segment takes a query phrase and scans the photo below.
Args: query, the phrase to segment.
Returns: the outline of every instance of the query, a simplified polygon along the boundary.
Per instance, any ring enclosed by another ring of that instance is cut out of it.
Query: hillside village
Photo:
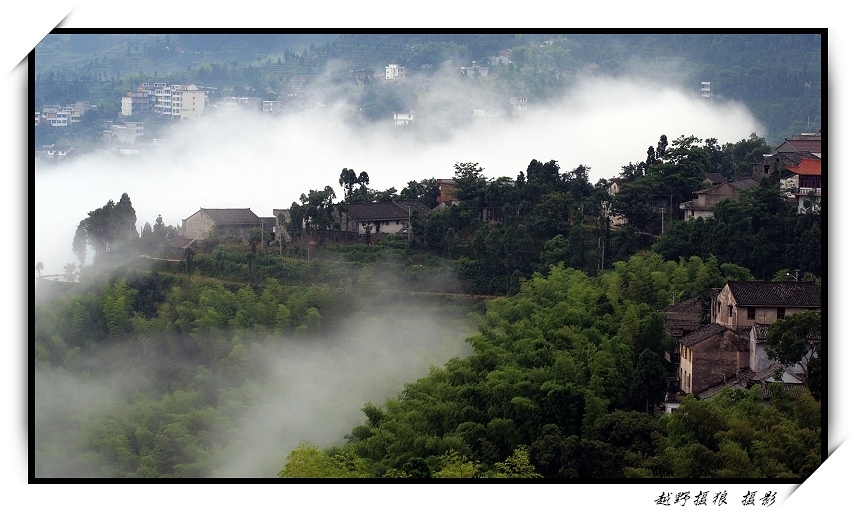
[[[177,226],[139,218],[128,193],[84,210],[70,244],[78,263],[67,263],[64,274],[42,276],[45,265],[37,261],[31,346],[38,389],[34,400],[35,478],[256,476],[358,478],[805,479],[822,464],[825,454],[827,387],[825,280],[824,134],[798,118],[781,144],[755,135],[736,142],[663,135],[611,179],[590,180],[588,165],[562,168],[556,160],[531,162],[508,177],[489,178],[477,162],[456,162],[453,175],[412,177],[401,189],[370,189],[370,169],[342,169],[337,181],[304,191],[289,206],[275,187],[258,187],[249,201],[278,197],[269,211],[231,202],[220,187],[206,200],[143,198],[183,212]],[[90,151],[112,152],[117,162],[133,162],[169,139],[170,128],[221,116],[314,116],[329,113],[325,96],[305,72],[344,45],[331,43],[302,54],[270,54],[243,68],[238,60],[178,72],[192,82],[140,74],[125,82],[96,76],[106,59],[88,56],[100,87],[113,90],[98,107],[79,97],[79,88],[38,107],[33,121],[44,140],[77,140],[82,144],[33,144],[34,159],[51,173]],[[527,75],[487,101],[455,106],[460,123],[529,120],[542,99],[530,86],[540,80],[556,85],[573,73],[594,73],[611,62],[557,38],[500,51],[492,43],[479,60],[439,58],[448,50],[464,56],[463,46],[445,45],[434,61],[456,79],[482,85],[540,54],[575,59],[573,68],[541,63],[546,72]],[[392,101],[377,91],[403,89],[437,69],[384,52],[377,69],[357,59],[339,67],[339,85],[369,93],[350,106],[350,122],[380,123],[397,133],[416,131],[437,121],[411,90]],[[192,38],[146,47],[120,46],[121,56],[180,54]],[[435,353],[439,359],[403,385],[388,370]],[[805,72],[784,73],[802,95],[815,94]],[[109,389],[109,403],[87,404],[78,390]],[[702,101],[714,101],[717,83],[704,80],[699,88]],[[356,38],[345,46],[350,56],[372,53]],[[442,47],[415,39],[403,55]],[[699,39],[697,49],[720,48],[725,41]],[[395,48],[393,38],[378,37],[375,49]],[[70,133],[101,134],[97,145]],[[366,415],[363,423],[353,424],[354,408]],[[65,46],[51,46],[59,63]],[[363,384],[384,389],[366,394]],[[165,206],[145,204],[149,213]]]
[[[665,355],[672,368],[672,393],[708,396],[727,386],[761,384],[777,378],[796,386],[805,380],[796,367],[782,369],[773,364],[763,350],[766,331],[773,322],[794,312],[821,309],[820,291],[817,285],[797,282],[729,282],[724,289],[711,290],[709,324],[701,324],[703,306],[695,300],[685,301],[666,310],[666,332],[675,339],[675,351]],[[786,139],[741,174],[727,178],[719,173],[707,173],[701,189],[693,190],[694,199],[675,203],[673,196],[651,194],[647,214],[654,220],[636,226],[660,235],[677,222],[712,218],[717,205],[726,200],[738,201],[741,192],[756,187],[765,179],[777,179],[783,196],[798,213],[820,213],[822,198],[822,172],[823,140],[821,133],[802,133]],[[324,108],[319,104],[314,104],[302,81],[296,80],[283,100],[264,100],[260,97],[220,97],[215,104],[208,99],[211,89],[191,84],[142,83],[122,97],[119,121],[104,128],[104,140],[122,155],[135,155],[145,150],[145,121],[120,121],[124,118],[162,117],[188,123],[201,116],[242,110],[270,115]],[[268,215],[258,215],[250,209],[212,205],[191,211],[148,256],[179,260],[191,253],[209,254],[219,241],[231,240],[249,246],[251,235],[258,231],[261,247],[280,248],[296,242],[307,251],[323,241],[311,236],[294,241],[295,235],[307,229],[308,219],[292,219],[293,208],[276,208]],[[458,204],[454,178],[435,179],[436,200],[422,201],[402,198],[390,193],[387,200],[364,202],[343,201],[335,205],[328,230],[339,230],[345,243],[375,243],[391,235],[411,240],[414,216],[425,219],[429,214]],[[35,122],[58,126],[74,125],[92,108],[86,101],[66,106],[46,105],[35,115]],[[602,209],[613,227],[626,226],[629,218],[613,210],[612,200],[635,179],[632,175],[610,180]],[[472,109],[472,118],[525,115],[528,105],[526,97],[511,97],[505,108]],[[363,70],[354,71],[352,78],[358,82],[407,80],[407,69],[390,63],[382,76]],[[74,148],[51,146],[37,150],[36,158],[58,161],[74,156]],[[398,126],[418,122],[416,112],[391,112],[390,122]],[[460,68],[461,75],[472,77],[487,76],[489,69],[475,64]],[[492,63],[501,66],[508,55],[498,55]],[[665,404],[667,410],[676,403],[672,394]],[[746,302],[746,287],[751,287],[753,299]],[[710,95],[710,83],[705,83],[701,93]],[[481,216],[486,223],[490,217],[486,209]],[[768,314],[765,308],[775,308],[776,315]]]
[[[261,96],[225,95],[216,88],[193,84],[179,84],[164,82],[142,82],[121,97],[121,104],[114,121],[104,121],[101,143],[119,155],[137,155],[160,142],[159,138],[146,132],[146,119],[172,123],[189,121],[204,116],[223,115],[236,112],[244,112],[264,115],[303,114],[322,114],[326,106],[308,84],[305,76],[299,76],[292,79],[284,92],[267,91],[266,96],[279,99],[266,99]],[[34,114],[34,124],[60,128],[73,127],[81,123],[82,117],[97,107],[84,100],[66,105],[42,105]],[[530,104],[527,97],[513,96],[503,105],[475,105],[469,111],[459,113],[474,120],[507,117],[515,118],[525,115]],[[387,82],[389,87],[394,87],[396,82],[408,80],[407,68],[391,62],[386,66],[382,74],[366,69],[351,70],[349,78],[358,88],[376,82]],[[87,152],[90,148],[49,144],[36,149],[35,158],[55,162]],[[389,123],[395,126],[406,126],[416,123],[418,115],[413,104],[410,109],[387,112]],[[490,68],[476,65],[474,61],[472,66],[460,66],[460,75],[478,80],[488,76]],[[514,63],[508,57],[510,50],[504,50],[490,59],[491,66],[506,66]]]
[[[798,270],[792,281],[728,281],[724,287],[712,289],[707,305],[695,298],[665,308],[665,333],[674,340],[674,350],[664,353],[671,370],[670,389],[663,406],[668,411],[677,406],[679,396],[691,394],[704,399],[728,387],[760,385],[765,389],[770,382],[784,382],[788,387],[805,385],[807,378],[801,365],[782,367],[767,355],[765,349],[766,335],[771,325],[787,316],[798,312],[822,310],[821,287],[812,282],[799,281]],[[335,237],[337,244],[376,244],[390,237],[411,240],[414,217],[422,218],[459,204],[456,179],[435,179],[435,200],[426,202],[402,198],[365,202],[348,200],[328,205],[333,213],[325,232],[309,230],[309,218],[291,218],[295,207],[274,209],[271,216],[259,216],[249,208],[200,208],[183,219],[180,226],[171,227],[160,245],[151,248],[148,256],[180,262],[190,255],[209,254],[220,243],[230,243],[282,252],[283,246],[302,247],[308,257],[325,238]],[[694,191],[695,199],[674,205],[652,196],[650,208],[661,216],[681,222],[712,218],[717,204],[727,200],[738,201],[741,191],[756,187],[772,175],[778,177],[782,196],[793,209],[800,213],[819,213],[822,196],[822,134],[800,134],[785,141],[751,167],[751,176],[728,180],[718,173],[708,173],[704,181],[705,188]],[[614,229],[626,226],[626,219],[611,210],[611,201],[602,203],[603,216],[608,216]],[[609,186],[609,196],[613,198],[630,179],[614,179]],[[819,332],[806,342],[815,349],[821,341]],[[486,208],[480,216],[483,222],[494,222]],[[666,229],[667,223],[655,222],[651,231]],[[353,171],[351,187],[359,183]],[[348,197],[354,197],[353,187]],[[334,195],[327,190],[328,199]]]

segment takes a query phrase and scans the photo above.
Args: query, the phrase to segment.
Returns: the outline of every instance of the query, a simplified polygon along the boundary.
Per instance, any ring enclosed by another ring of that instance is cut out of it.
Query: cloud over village
[[[340,200],[344,198],[337,179],[343,167],[368,172],[374,190],[401,189],[411,180],[454,177],[455,162],[478,162],[487,178],[514,177],[534,159],[544,162],[555,159],[565,171],[582,164],[590,167],[591,182],[618,176],[623,165],[644,160],[648,146],[654,145],[663,133],[671,139],[684,135],[718,139],[720,143],[739,141],[764,129],[741,104],[705,101],[697,91],[688,91],[638,75],[626,78],[581,78],[567,91],[562,101],[547,105],[531,104],[525,116],[475,120],[459,125],[449,122],[462,112],[471,116],[478,91],[453,87],[440,78],[425,78],[418,88],[434,91],[425,102],[434,112],[416,112],[413,126],[395,126],[393,121],[357,124],[348,122],[349,104],[336,101],[338,90],[319,86],[328,103],[305,112],[274,117],[240,112],[205,116],[173,126],[158,145],[138,155],[121,157],[111,153],[90,153],[61,165],[40,165],[36,168],[35,203],[52,205],[51,209],[35,209],[35,258],[44,263],[46,274],[59,273],[65,264],[76,260],[70,248],[76,225],[92,211],[127,192],[137,213],[137,229],[161,216],[166,224],[176,226],[200,208],[251,208],[258,216],[270,216],[274,208],[288,208],[302,194],[332,186]]]

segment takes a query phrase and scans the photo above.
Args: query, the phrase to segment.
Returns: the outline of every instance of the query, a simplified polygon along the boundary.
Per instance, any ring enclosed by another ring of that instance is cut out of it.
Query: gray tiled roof
[[[679,343],[686,346],[692,346],[726,330],[726,327],[716,323],[712,323],[704,326],[697,330],[682,337],[678,341]]]
[[[191,244],[197,240],[179,236],[174,236],[168,240],[168,245],[173,248],[181,249],[185,249],[191,245]]]
[[[665,309],[666,312],[685,313],[701,313],[702,305],[698,299],[692,298],[678,303]]]
[[[752,372],[748,377],[749,381],[761,382],[759,381],[774,382],[783,382],[789,384],[801,384],[802,382],[793,370],[783,368],[781,364],[777,363],[774,363],[762,371]],[[782,371],[782,375],[780,379],[775,378],[776,373],[781,370]]]
[[[409,215],[408,208],[412,211],[417,210],[423,216],[429,212],[429,208],[419,201],[401,200],[390,201],[367,203],[356,203],[348,206],[348,213],[351,219],[358,221],[365,220],[384,220],[407,219]]]
[[[748,328],[742,329],[736,331],[730,328],[716,323],[712,323],[704,326],[678,339],[678,343],[688,347],[695,345],[708,339],[715,336],[722,336],[725,331],[729,331],[737,335],[736,339],[733,346],[738,350],[749,350]]]
[[[756,180],[751,178],[746,178],[731,182],[731,185],[738,189],[742,190],[744,189],[758,187],[760,183]]]
[[[728,180],[720,173],[707,173],[706,178],[714,185],[726,182]]]
[[[716,395],[727,388],[738,388],[742,387],[743,380],[745,377],[742,372],[738,372],[737,374],[729,378],[724,382],[714,385],[695,394],[699,400],[705,400]]]
[[[200,210],[210,217],[214,223],[218,225],[237,224],[261,224],[262,220],[249,208],[241,209],[216,209],[200,208]]]
[[[754,327],[755,332],[755,336],[757,340],[766,340],[768,332],[769,332],[770,324],[755,324]]]
[[[820,287],[813,283],[793,281],[770,282],[760,281],[745,281],[743,282],[728,282],[727,285],[739,306],[821,307],[822,303]]]

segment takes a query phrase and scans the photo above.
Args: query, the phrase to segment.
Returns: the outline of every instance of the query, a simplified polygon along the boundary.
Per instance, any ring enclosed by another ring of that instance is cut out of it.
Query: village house
[[[441,205],[449,205],[457,201],[455,194],[457,190],[454,179],[440,178],[436,180],[441,194],[437,197],[437,203]]]
[[[134,145],[140,142],[144,135],[144,122],[128,122],[120,123],[106,122],[105,128],[102,132],[102,139],[108,142],[114,142],[123,145]]]
[[[681,392],[697,394],[715,385],[725,382],[749,366],[749,340],[741,335],[734,329],[713,322],[696,331],[680,338],[678,344],[680,356],[678,383]]]
[[[803,158],[797,166],[788,166],[787,170],[793,174],[794,178],[791,186],[786,185],[788,194],[796,200],[798,213],[805,213],[810,210],[816,213],[820,210],[819,202],[822,197],[822,160],[819,158]],[[784,183],[788,183],[786,178]]]
[[[706,173],[706,177],[703,183],[708,188],[724,183],[728,180],[720,173]]]
[[[412,124],[415,120],[415,113],[412,111],[405,112],[395,112],[393,115],[394,124],[397,126],[403,126]]]
[[[288,243],[291,239],[291,237],[288,233],[288,228],[291,221],[291,214],[290,209],[273,209],[273,218],[275,219],[274,232],[275,233],[274,240],[276,242]]]
[[[490,63],[495,66],[500,65],[509,65],[514,62],[510,59],[513,50],[509,49],[502,50],[496,55],[491,56],[488,58]]]
[[[240,209],[215,209],[201,208],[196,213],[183,220],[179,232],[180,236],[191,239],[206,239],[210,237],[236,237],[244,239],[249,237],[251,230],[258,228],[264,230],[264,221],[248,208]]]
[[[188,238],[181,236],[173,236],[166,241],[163,248],[163,256],[170,259],[181,259],[185,257],[186,251],[188,249],[195,251],[198,247],[198,241],[195,239]]]
[[[413,213],[418,212],[423,218],[431,210],[420,201],[410,200],[397,200],[368,203],[356,203],[348,205],[349,231],[354,231],[360,234],[365,234],[367,230],[371,233],[400,234],[407,234],[412,218]]]
[[[261,103],[262,114],[273,115],[279,114],[282,110],[282,101],[278,100],[263,100]]]
[[[769,154],[765,154],[761,161],[755,164],[752,171],[755,179],[760,181],[764,177],[780,178],[781,173],[786,172],[787,166],[797,166],[803,158],[822,158],[822,135],[818,133],[807,133],[788,138]]]
[[[219,99],[215,107],[218,114],[229,113],[233,113],[238,111],[257,112],[261,111],[263,101],[261,97],[235,96],[231,96],[229,97],[223,97]]]
[[[395,80],[399,79],[404,78],[406,72],[406,68],[397,64],[390,64],[385,67],[385,80]]]
[[[473,61],[471,66],[461,66],[460,70],[462,75],[470,77],[477,77],[479,78],[488,76],[489,68],[480,66],[477,65],[477,61]]]
[[[697,299],[691,298],[678,303],[664,310],[664,320],[666,333],[674,338],[678,338],[695,331],[700,328],[703,311],[702,303]]]
[[[665,356],[670,368],[670,389],[674,390],[678,389],[678,380],[680,360],[680,353],[678,340],[682,337],[698,330],[702,324],[703,305],[698,299],[692,298],[675,304],[664,310],[664,332],[675,340],[673,348],[665,352]]]
[[[720,291],[711,304],[710,318],[712,322],[727,326],[735,329],[746,328],[747,330],[756,324],[770,324],[788,315],[803,311],[820,310],[822,303],[820,287],[811,282],[789,281],[766,282],[762,281],[747,281],[739,282],[729,281]]]
[[[766,354],[766,340],[770,325],[786,316],[803,311],[820,311],[822,304],[820,287],[813,283],[794,281],[769,282],[759,281],[729,281],[722,289],[711,289],[710,323],[678,339],[675,346],[679,357],[676,365],[672,355],[666,355],[677,371],[676,378],[680,392],[697,394],[701,397],[710,396],[723,386],[750,385],[754,382],[770,378],[766,373],[777,364]],[[819,334],[807,342],[820,343]],[[797,374],[796,368],[785,369],[793,376]]]
[[[606,212],[611,225],[618,226],[624,226],[627,222],[625,217],[612,211],[611,204],[608,200],[602,203],[602,207]],[[610,183],[607,189],[607,194],[611,197],[615,197],[620,190],[623,184],[627,182],[627,180],[619,179],[613,179]]]
[[[786,392],[804,384],[797,374],[791,369],[783,369],[778,363],[774,363],[765,370],[758,372],[752,372],[745,376],[745,386],[750,387],[756,384],[761,387],[761,396],[766,399],[769,399],[771,395],[770,384],[777,383],[783,385]]]
[[[724,182],[706,189],[694,191],[696,198],[690,201],[684,202],[679,204],[679,209],[683,210],[684,214],[684,220],[690,220],[700,218],[713,218],[716,205],[725,200],[738,200],[741,191],[749,188],[758,187],[758,182],[753,179],[743,179],[732,182]]]
[[[48,145],[43,145],[41,151],[36,151],[36,158],[41,160],[58,161],[66,159],[75,156],[75,149],[73,146],[69,146],[53,144],[46,144]]]
[[[528,110],[528,97],[510,97],[509,102],[513,116],[521,116],[525,114]]]

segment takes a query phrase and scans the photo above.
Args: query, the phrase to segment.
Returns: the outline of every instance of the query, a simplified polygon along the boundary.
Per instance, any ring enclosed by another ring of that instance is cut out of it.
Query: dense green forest
[[[305,438],[275,455],[280,463],[266,477],[518,477],[534,478],[765,477],[806,478],[821,462],[821,393],[774,391],[767,404],[757,388],[724,392],[703,402],[688,396],[674,414],[662,415],[659,406],[667,388],[665,352],[675,343],[665,334],[663,309],[686,298],[710,299],[710,289],[731,280],[786,279],[788,270],[801,268],[801,278],[822,284],[824,227],[821,213],[798,214],[772,179],[717,207],[712,220],[675,221],[667,232],[637,204],[655,194],[671,193],[676,203],[690,199],[708,171],[742,176],[753,155],[770,149],[757,135],[730,145],[683,135],[670,142],[665,135],[648,149],[653,157],[626,165],[621,176],[631,185],[610,199],[604,181],[591,184],[585,165],[564,172],[557,161],[533,161],[515,177],[487,179],[476,162],[455,164],[458,204],[412,219],[412,237],[355,238],[337,229],[335,211],[359,200],[435,197],[431,178],[410,181],[402,190],[371,190],[368,176],[344,168],[340,182],[346,200],[336,204],[331,183],[305,193],[292,206],[287,247],[264,244],[260,230],[245,241],[222,239],[174,260],[149,258],[175,229],[157,219],[136,236],[137,215],[128,193],[93,210],[79,223],[72,247],[80,258],[79,282],[38,280],[32,335],[35,416],[35,476],[178,477],[222,476],[221,467],[253,444],[244,418],[276,396],[285,375],[272,362],[282,358],[295,362],[305,350],[319,350],[329,361],[359,360],[346,348],[366,332],[368,362],[346,371],[370,378],[390,355],[425,353],[437,362],[385,399],[367,403],[339,388],[352,401],[335,406],[365,414],[341,432],[340,442]],[[626,227],[611,226],[604,210],[606,200],[631,221]],[[391,342],[390,352],[373,354],[368,347]],[[320,393],[320,386],[306,393],[306,404]],[[87,251],[94,251],[94,263],[84,266]],[[255,418],[277,416],[275,406]]]
[[[768,407],[764,405],[758,389],[728,391],[702,402],[689,395],[672,415],[652,416],[650,405],[664,395],[666,386],[660,355],[668,343],[664,338],[662,315],[654,309],[658,301],[638,302],[645,283],[665,303],[670,290],[665,284],[678,273],[690,278],[686,286],[717,283],[715,261],[666,262],[656,254],[634,256],[611,273],[592,279],[579,271],[557,266],[546,276],[534,275],[515,296],[490,302],[478,333],[467,339],[476,351],[471,357],[455,359],[406,387],[382,405],[365,404],[366,422],[353,428],[344,445],[322,450],[308,441],[291,453],[279,474],[283,477],[490,478],[571,478],[600,479],[665,477],[690,478],[795,478],[807,476],[820,465],[820,405],[808,392],[788,394],[777,388]]]
[[[83,34],[58,30],[48,36],[35,48],[35,106],[67,103],[85,99],[98,106],[95,123],[116,117],[121,96],[141,81],[190,82],[212,88],[212,100],[221,95],[250,95],[282,100],[295,79],[321,96],[331,86],[337,98],[348,97],[353,109],[353,119],[368,123],[384,119],[405,100],[420,101],[418,87],[406,94],[373,84],[354,83],[353,71],[363,69],[382,76],[386,65],[392,62],[405,66],[413,78],[435,74],[447,62],[454,66],[491,66],[488,58],[508,49],[512,64],[493,66],[482,87],[486,97],[526,96],[535,103],[562,97],[579,77],[596,73],[609,76],[642,76],[654,74],[671,79],[677,86],[696,94],[702,81],[710,81],[716,98],[744,103],[768,129],[767,140],[781,140],[796,133],[819,130],[822,125],[821,92],[824,88],[822,33],[704,34],[339,34],[172,34]],[[64,141],[73,135],[54,131],[39,134],[47,142]],[[89,137],[95,141],[100,134],[94,129]]]

